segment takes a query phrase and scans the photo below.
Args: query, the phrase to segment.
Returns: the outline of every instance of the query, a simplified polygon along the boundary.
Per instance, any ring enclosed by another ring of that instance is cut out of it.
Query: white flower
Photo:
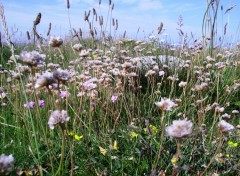
[[[73,49],[79,52],[81,51],[83,47],[82,46],[81,44],[75,44],[74,46],[73,44]]]
[[[121,68],[128,69],[133,67],[133,64],[130,62],[124,62],[121,66],[123,67]]]
[[[164,76],[165,72],[163,71],[159,71],[159,76]]]
[[[220,130],[223,132],[230,133],[234,128],[234,126],[228,123],[224,120],[221,120],[218,125]]]
[[[7,93],[3,92],[0,92],[0,99],[3,99],[7,97]]]
[[[12,155],[6,156],[8,155],[2,154],[0,156],[0,175],[6,175],[10,173],[12,171],[14,163],[14,159]]]
[[[96,78],[92,78],[88,80],[83,83],[82,84],[84,90],[87,91],[94,89],[98,86],[97,85],[96,83],[98,83],[98,79]]]
[[[157,102],[155,103],[157,107],[164,111],[170,111],[175,107],[178,105],[176,104],[172,101],[169,99],[164,99],[162,97],[160,102]]]
[[[54,78],[52,73],[48,72],[47,72],[43,74],[36,80],[35,86],[36,90],[38,88],[42,88],[42,87],[51,85],[51,84],[56,82]]]
[[[219,62],[215,64],[216,67],[220,69],[226,67],[225,63],[223,62]]]
[[[68,116],[66,111],[65,110],[59,111],[61,110],[55,110],[51,112],[51,115],[49,119],[48,124],[50,129],[54,129],[54,126],[58,124],[59,123],[64,123],[65,121],[69,121],[70,117]]]
[[[216,112],[220,113],[224,112],[225,108],[223,107],[217,106],[215,109]]]
[[[202,91],[209,85],[207,83],[203,82],[199,85],[196,85],[195,88],[197,91]]]
[[[235,114],[239,114],[239,111],[237,110],[233,110],[232,113]]]
[[[63,40],[59,37],[51,37],[49,43],[50,46],[53,47],[58,47],[62,45],[63,44]]]
[[[151,70],[147,71],[147,73],[145,75],[145,77],[147,77],[155,75],[157,73],[153,70]]]
[[[36,51],[26,52],[28,51],[23,51],[20,55],[20,60],[30,66],[37,66],[45,63],[44,62],[46,56],[44,54],[40,54],[40,53]]]
[[[231,117],[232,116],[226,113],[221,116],[226,119],[230,119]]]
[[[179,83],[179,87],[184,88],[186,88],[187,84],[187,82],[180,81],[182,82]]]
[[[81,52],[79,54],[80,57],[85,57],[89,56],[89,52],[85,50],[81,50]]]
[[[187,121],[186,119],[182,120],[174,120],[172,125],[167,127],[166,130],[167,135],[170,136],[171,136],[175,138],[183,138],[188,136],[192,133],[192,129],[193,125],[191,121]]]

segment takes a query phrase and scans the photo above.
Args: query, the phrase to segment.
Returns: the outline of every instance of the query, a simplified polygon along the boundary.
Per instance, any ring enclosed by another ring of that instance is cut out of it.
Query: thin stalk
[[[56,174],[54,175],[59,176],[57,175],[61,176],[61,174],[63,162],[65,155],[65,143],[66,145],[65,137],[64,126],[59,126],[61,127],[62,137],[61,153],[61,157],[59,166]]]
[[[211,164],[212,164],[215,159],[215,158],[221,147],[222,142],[223,138],[223,134],[220,130],[219,141],[219,142],[216,150],[214,154],[208,164],[204,171],[200,174],[200,176],[204,176],[209,168]]]
[[[157,167],[161,156],[161,154],[163,142],[165,129],[164,128],[165,113],[165,111],[162,111],[161,126],[161,131],[162,129],[161,136],[160,147],[158,153],[157,160],[151,174],[151,176],[154,176],[156,172]]]

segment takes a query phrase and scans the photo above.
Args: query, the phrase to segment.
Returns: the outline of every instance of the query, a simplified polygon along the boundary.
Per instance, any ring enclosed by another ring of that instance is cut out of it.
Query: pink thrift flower
[[[234,130],[234,126],[228,123],[224,120],[221,120],[218,124],[219,129],[223,132],[227,133],[231,133],[232,130]]]
[[[63,110],[59,111],[61,110],[55,110],[51,112],[51,115],[49,119],[48,124],[50,129],[54,129],[54,126],[60,123],[64,124],[63,123],[70,120],[70,118],[67,114],[67,111]]]
[[[24,107],[29,109],[33,109],[35,105],[35,102],[32,102],[31,100],[31,102],[24,104]]]
[[[44,107],[45,105],[45,104],[44,100],[39,100],[38,103],[39,107]]]
[[[118,97],[119,96],[114,95],[111,97],[111,101],[114,103],[117,101]]]
[[[65,91],[61,91],[60,93],[60,97],[63,98],[69,97],[69,92]]]
[[[177,106],[177,104],[176,104],[172,101],[169,99],[163,98],[162,97],[160,102],[156,102],[155,105],[159,108],[164,111],[173,111],[171,110]]]
[[[170,136],[174,137],[175,138],[183,138],[188,136],[192,133],[192,129],[193,125],[192,122],[185,119],[183,120],[174,120],[172,125],[167,127],[166,130],[167,135]]]
[[[163,71],[159,71],[159,76],[164,76],[165,72]]]

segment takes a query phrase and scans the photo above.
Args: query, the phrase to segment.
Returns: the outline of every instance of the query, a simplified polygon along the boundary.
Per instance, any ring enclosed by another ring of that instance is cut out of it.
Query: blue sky
[[[119,28],[117,33],[120,37],[126,29],[128,37],[135,38],[138,29],[140,26],[140,31],[138,35],[138,39],[142,39],[146,36],[148,36],[153,32],[155,35],[160,22],[163,22],[165,30],[161,38],[167,37],[172,40],[178,40],[177,22],[179,15],[182,15],[184,24],[182,30],[190,36],[191,31],[195,37],[202,37],[201,26],[203,17],[206,7],[206,1],[202,0],[120,0],[112,0],[115,6],[112,17],[119,20]],[[0,0],[5,9],[5,14],[10,32],[12,34],[19,36],[24,39],[26,31],[31,31],[33,22],[38,12],[42,12],[42,20],[37,30],[45,37],[47,31],[49,22],[52,22],[52,35],[57,36],[63,36],[69,32],[68,12],[66,6],[66,0]],[[103,15],[106,23],[106,20],[109,0],[102,0],[102,3],[99,9],[99,0],[70,0],[70,17],[72,26],[76,29],[80,27],[87,32],[88,30],[88,24],[83,20],[85,11],[94,8],[97,10],[98,15]],[[236,4],[237,6],[229,13],[222,16],[219,10],[219,20],[217,24],[220,35],[223,30],[222,27],[228,21],[228,26],[227,30],[229,39],[236,41],[239,39],[239,32],[238,28],[240,21],[239,14],[236,13],[240,11],[240,4],[238,4],[238,0],[221,0],[219,4],[223,5],[223,12],[230,7]]]

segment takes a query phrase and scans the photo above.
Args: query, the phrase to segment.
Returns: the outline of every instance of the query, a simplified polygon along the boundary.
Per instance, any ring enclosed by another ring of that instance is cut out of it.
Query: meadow
[[[46,34],[39,34],[37,28],[41,23],[41,13],[33,21],[33,32],[27,32],[27,43],[13,45],[7,25],[7,18],[4,14],[4,7],[0,5],[0,15],[5,42],[1,41],[0,56],[1,61],[0,74],[0,175],[47,175],[87,175],[109,176],[126,175],[149,175],[153,176],[176,175],[240,175],[239,143],[240,127],[239,113],[240,105],[240,43],[230,46],[220,41],[216,35],[217,27],[215,23],[220,9],[218,0],[209,2],[203,20],[203,37],[195,38],[181,30],[182,21],[179,17],[179,36],[183,42],[178,45],[158,41],[165,23],[160,23],[159,28],[147,41],[128,38],[125,32],[122,36],[117,35],[118,21],[110,16],[115,4],[109,0],[109,17],[97,16],[98,9],[93,9],[85,13],[84,19],[89,26],[89,31],[76,30],[70,27],[71,35],[64,39],[60,37],[50,37],[51,24]],[[71,10],[69,0],[67,4],[66,10]],[[225,11],[231,12],[231,7]]]

